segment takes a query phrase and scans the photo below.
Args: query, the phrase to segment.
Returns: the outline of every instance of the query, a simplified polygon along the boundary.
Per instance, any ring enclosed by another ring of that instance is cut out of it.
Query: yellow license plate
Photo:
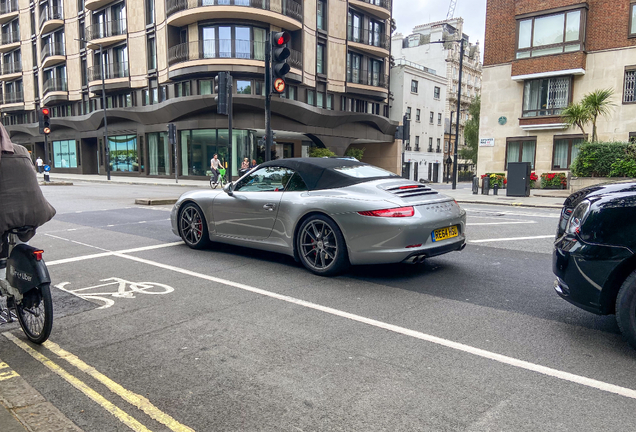
[[[458,235],[458,226],[450,226],[452,227],[443,228],[432,231],[432,240],[435,242],[459,236]]]

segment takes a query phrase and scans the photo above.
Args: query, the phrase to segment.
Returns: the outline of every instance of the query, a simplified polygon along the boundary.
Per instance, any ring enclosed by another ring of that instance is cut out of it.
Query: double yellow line
[[[157,408],[146,398],[128,390],[104,375],[72,354],[50,341],[46,341],[43,346],[81,371],[89,375],[104,385],[111,391],[146,414],[153,419],[175,432],[194,432],[194,430],[180,423],[170,416]],[[151,431],[134,418],[116,406],[76,377],[69,373],[57,364],[9,332],[4,332],[4,336],[45,366],[102,407],[131,429],[137,432],[149,432]]]

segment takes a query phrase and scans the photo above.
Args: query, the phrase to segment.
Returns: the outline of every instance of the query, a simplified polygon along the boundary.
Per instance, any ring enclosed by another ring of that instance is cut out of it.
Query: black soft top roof
[[[377,179],[396,177],[393,174],[384,176],[369,178],[362,178],[352,177],[336,170],[336,168],[355,166],[365,166],[369,165],[352,159],[338,158],[289,158],[271,161],[260,164],[259,168],[270,166],[283,167],[292,169],[300,174],[306,185],[309,190],[318,190],[345,187]]]

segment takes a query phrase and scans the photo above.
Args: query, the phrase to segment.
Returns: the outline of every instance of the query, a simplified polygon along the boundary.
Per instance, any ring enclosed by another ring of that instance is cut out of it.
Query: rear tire
[[[630,274],[630,275],[623,283],[619,291],[616,301],[616,317],[618,324],[623,336],[632,347],[636,350],[636,270]]]
[[[52,329],[53,317],[53,311],[52,300],[50,292],[50,284],[45,283],[29,291],[23,295],[23,299],[18,303],[16,303],[16,313],[19,322],[24,332],[28,339],[37,344],[41,344],[49,338]]]
[[[331,276],[339,274],[347,270],[350,265],[347,253],[346,243],[341,231],[335,222],[326,216],[320,215],[314,215],[305,220],[300,227],[296,240],[296,247],[298,252],[298,256],[301,262],[308,270],[317,275],[324,276]]]
[[[193,203],[187,203],[181,210],[179,214],[178,223],[179,233],[184,242],[191,248],[196,249],[202,249],[208,246],[210,242],[209,237],[206,220],[200,207]]]

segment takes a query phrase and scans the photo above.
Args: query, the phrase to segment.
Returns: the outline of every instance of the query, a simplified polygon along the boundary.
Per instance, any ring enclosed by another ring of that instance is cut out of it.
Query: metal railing
[[[302,54],[301,52],[296,50],[290,49],[291,54],[287,61],[291,67],[302,69],[303,64],[302,59]]]
[[[5,0],[1,2],[0,3],[0,15],[19,11],[19,9],[18,0]]]
[[[395,65],[404,65],[412,67],[428,73],[435,74],[436,76],[436,70],[432,69],[416,63],[407,60],[402,58],[403,59],[396,59],[395,61]]]
[[[415,151],[419,151],[418,152],[420,151],[420,146],[418,145],[415,146]]]
[[[347,72],[347,82],[385,88],[388,89],[388,80],[389,76],[385,74],[379,74],[375,76],[371,73],[365,74],[360,71],[352,70]]]
[[[47,43],[42,47],[41,54],[41,61],[44,61],[47,57],[55,55],[65,55],[65,48],[63,42],[55,42],[53,43]]]
[[[64,20],[63,8],[56,6],[50,6],[42,9],[40,11],[39,23],[40,27],[47,21],[56,19],[57,20]]]
[[[105,80],[112,79],[129,77],[129,71],[128,62],[117,62],[113,63],[105,64]],[[88,81],[94,81],[102,79],[101,69],[101,65],[96,65],[88,68]]]
[[[43,89],[43,93],[45,94],[52,91],[68,91],[66,79],[51,78],[44,82]]]
[[[276,12],[290,17],[298,21],[302,22],[303,18],[303,11],[302,4],[293,0],[283,0],[279,3],[273,4],[268,0],[167,0],[166,5],[166,11],[168,17],[176,13],[181,11],[200,7],[211,6],[240,6],[251,7]]]
[[[13,62],[4,62],[2,66],[2,74],[5,75],[22,72],[22,66],[21,61],[17,61]]]
[[[15,43],[20,41],[20,36],[19,31],[14,31],[10,32],[2,33],[2,36],[1,41],[2,45],[7,44]]]
[[[117,20],[108,21],[96,24],[86,27],[86,36],[87,40],[91,40],[104,38],[114,36],[118,36],[126,34],[127,30],[126,19],[121,19]]]
[[[21,91],[18,91],[14,92],[9,92],[4,94],[4,103],[7,104],[15,103],[19,103],[24,101],[23,92]]]
[[[388,50],[390,49],[391,41],[390,36],[386,34],[382,33],[375,33],[371,31],[366,31],[361,28],[349,25],[348,27],[347,38],[348,41],[355,42],[371,46],[379,47]]]
[[[439,147],[436,148],[436,153],[441,153],[441,148]]]
[[[391,9],[391,1],[389,0],[358,0],[372,5],[373,5],[381,7],[386,9],[390,11]]]
[[[432,145],[428,147],[427,152],[431,152],[431,153],[433,152],[433,148]]]

